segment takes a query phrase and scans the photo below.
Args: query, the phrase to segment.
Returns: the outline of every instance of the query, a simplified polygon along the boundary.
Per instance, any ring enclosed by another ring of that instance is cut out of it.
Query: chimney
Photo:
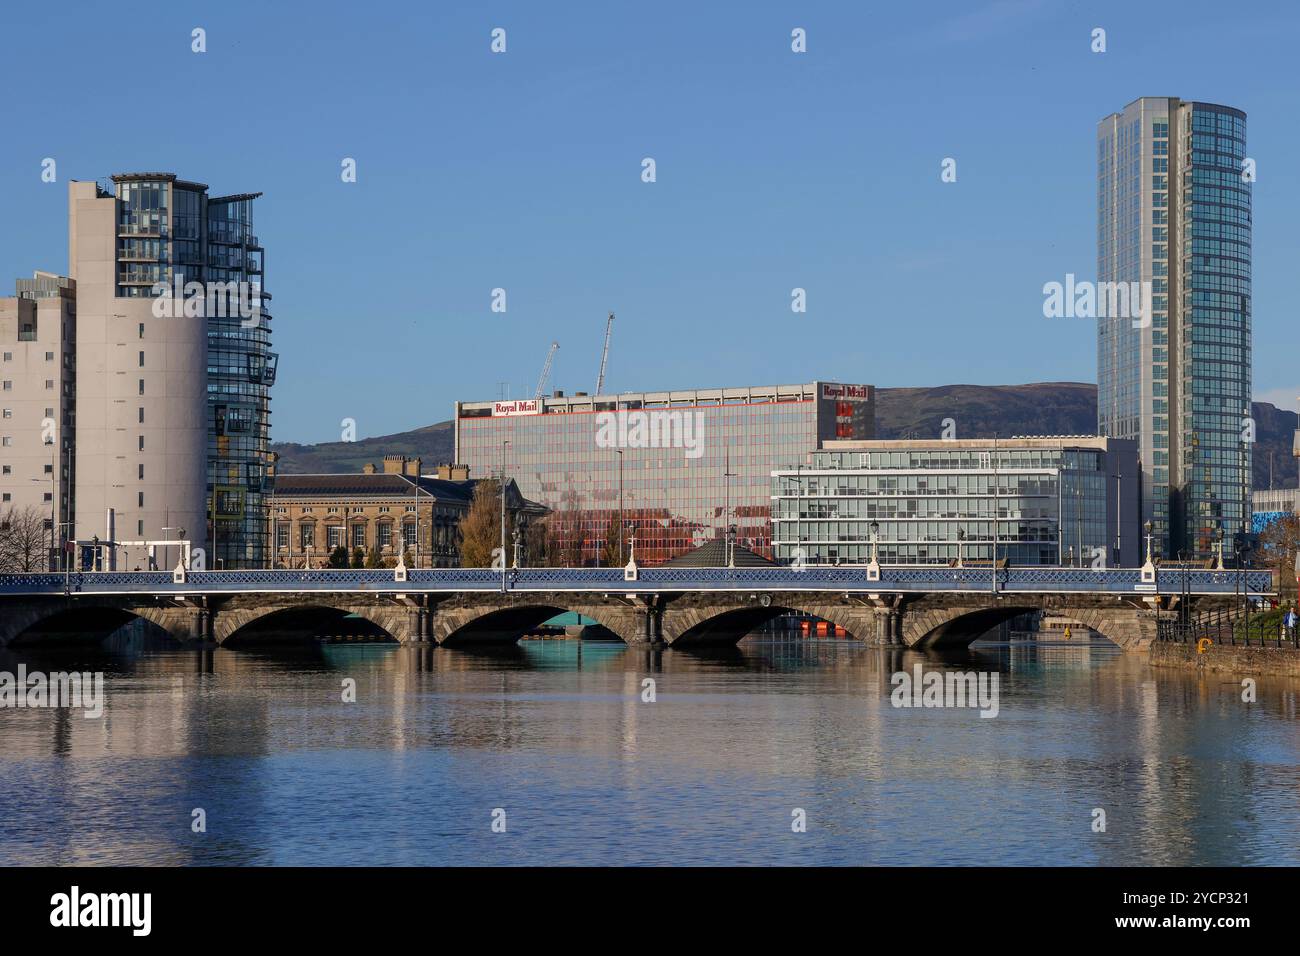
[[[372,475],[376,473],[376,466],[372,463],[366,463],[363,467],[363,474]]]
[[[422,461],[419,457],[409,459],[404,459],[404,474],[409,477],[420,477]]]
[[[464,481],[469,479],[470,469],[468,465],[454,464],[444,464],[437,466],[437,478],[444,480]]]
[[[401,455],[385,455],[383,458],[383,473],[400,475],[405,473],[406,457]]]

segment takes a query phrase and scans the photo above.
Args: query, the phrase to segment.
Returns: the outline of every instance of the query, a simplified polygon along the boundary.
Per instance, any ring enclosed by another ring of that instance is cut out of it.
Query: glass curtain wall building
[[[580,566],[597,564],[611,531],[626,543],[635,534],[637,563],[658,565],[733,530],[735,542],[771,557],[770,475],[773,468],[794,467],[824,440],[873,437],[875,387],[817,382],[801,385],[707,389],[592,396],[580,393],[509,402],[458,403],[455,410],[457,462],[468,466],[474,478],[504,473],[516,479],[522,495],[547,507],[549,563]],[[620,513],[624,532],[617,534]]]
[[[182,303],[201,295],[206,333],[207,449],[206,498],[208,559],[211,567],[242,568],[266,566],[267,552],[264,487],[270,428],[270,388],[274,384],[277,355],[271,351],[269,295],[263,288],[263,249],[253,229],[253,202],[261,193],[208,197],[206,185],[184,181],[164,172],[113,175],[117,204],[117,297],[127,298],[155,297],[159,282],[173,290]],[[194,321],[196,316],[187,312],[174,321]],[[197,527],[187,532],[199,544]],[[203,284],[192,292],[187,283]]]
[[[207,491],[212,510],[212,547],[217,567],[263,567],[270,560],[266,534],[266,467],[270,438],[270,392],[275,380],[278,356],[271,349],[270,294],[263,289],[264,251],[253,229],[253,202],[261,193],[214,198],[207,201],[207,248],[205,273],[211,283],[239,283],[255,292],[252,310],[213,310],[208,319],[209,474]]]
[[[1146,96],[1098,124],[1098,282],[1150,282],[1152,310],[1148,321],[1124,317],[1100,318],[1098,332],[1099,432],[1138,441],[1144,473],[1143,517],[1153,522],[1158,549],[1168,556],[1213,557],[1217,535],[1249,530],[1251,473],[1251,176],[1246,163],[1246,115],[1236,108]]]
[[[1137,443],[1125,440],[1069,437],[993,440],[828,442],[812,455],[808,466],[773,471],[772,520],[775,556],[779,563],[866,564],[871,560],[872,526],[875,522],[879,560],[885,564],[955,564],[957,560],[990,562],[994,554],[1015,564],[1112,567],[1140,565]]]

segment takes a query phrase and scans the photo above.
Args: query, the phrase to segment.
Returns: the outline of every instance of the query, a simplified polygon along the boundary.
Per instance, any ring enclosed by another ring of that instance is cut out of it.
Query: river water
[[[1244,703],[1238,678],[1153,667],[1108,645],[993,645],[944,659],[831,640],[752,640],[710,655],[571,641],[531,641],[497,652],[350,644],[268,650],[184,649],[128,642],[77,648],[32,645],[0,652],[0,671],[103,671],[107,702],[97,720],[71,709],[0,709],[0,864],[1115,864],[1300,864],[1300,736],[1297,732],[1297,681],[1260,678],[1255,703]],[[998,716],[967,708],[892,707],[892,673],[922,668],[998,674]]]

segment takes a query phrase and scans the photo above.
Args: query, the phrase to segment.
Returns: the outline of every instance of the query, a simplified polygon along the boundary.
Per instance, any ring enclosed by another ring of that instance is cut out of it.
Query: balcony
[[[169,235],[167,223],[154,224],[127,223],[118,223],[117,232],[118,237],[129,236],[140,236],[165,238]]]

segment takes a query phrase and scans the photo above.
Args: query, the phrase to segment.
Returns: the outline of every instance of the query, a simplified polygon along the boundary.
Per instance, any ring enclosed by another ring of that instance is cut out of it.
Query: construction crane
[[[552,341],[546,357],[543,368],[536,387],[535,398],[541,398],[550,374],[554,356],[559,347],[558,342]]]
[[[608,315],[603,348],[598,377],[594,394],[599,395],[603,394],[603,388],[607,365],[614,313],[610,312]]]

